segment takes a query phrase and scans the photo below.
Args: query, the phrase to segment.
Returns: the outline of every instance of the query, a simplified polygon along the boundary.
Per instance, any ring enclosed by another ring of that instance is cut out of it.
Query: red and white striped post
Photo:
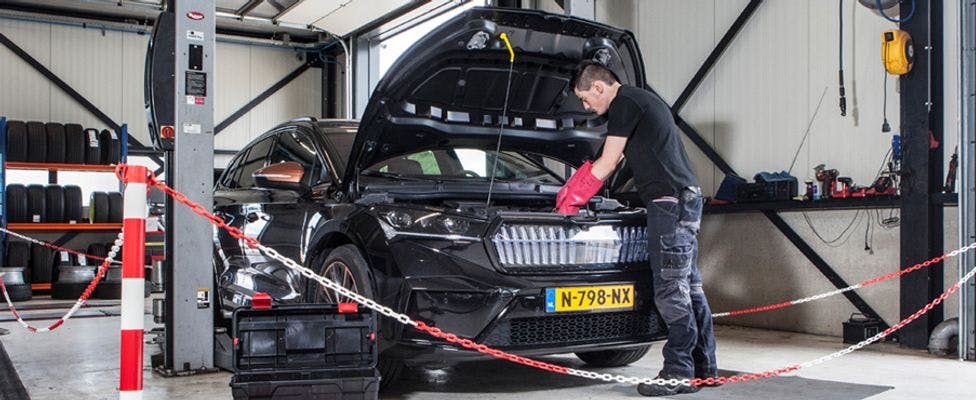
[[[147,217],[148,169],[143,166],[131,165],[125,167],[123,179],[126,185],[124,191],[123,228],[124,242],[122,260],[121,342],[119,396],[120,400],[135,400],[142,399],[143,381],[144,277],[145,222]]]

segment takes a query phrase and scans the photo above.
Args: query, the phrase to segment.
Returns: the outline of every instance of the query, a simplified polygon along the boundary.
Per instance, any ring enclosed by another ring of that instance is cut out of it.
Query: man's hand
[[[599,190],[602,186],[603,182],[599,179],[591,172],[593,164],[587,161],[576,171],[559,192],[556,197],[556,208],[558,213],[565,214],[576,214]]]
[[[567,181],[556,197],[556,210],[562,214],[576,214],[599,190],[604,182],[613,172],[623,157],[623,151],[626,145],[627,137],[608,135],[606,139],[601,157],[592,163],[587,160]]]

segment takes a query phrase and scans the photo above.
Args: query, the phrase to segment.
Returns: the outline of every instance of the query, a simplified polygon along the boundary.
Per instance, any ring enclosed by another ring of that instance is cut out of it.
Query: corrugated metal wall
[[[143,143],[150,144],[143,102],[143,84],[144,62],[148,36],[129,32],[109,31],[0,18],[0,31],[60,77],[118,123],[129,123],[130,134]],[[215,122],[219,122],[305,62],[303,54],[291,50],[218,42],[216,58],[216,77]],[[80,123],[87,127],[106,128],[97,119],[6,48],[0,48],[0,115],[13,119]],[[215,149],[238,149],[255,137],[279,123],[299,116],[320,116],[321,70],[313,67],[231,125],[215,138]]]
[[[807,144],[802,149],[792,173],[801,180],[810,176],[813,167],[823,162],[862,185],[872,182],[890,145],[891,133],[881,133],[884,71],[880,61],[880,33],[895,26],[853,0],[844,1],[845,37],[844,65],[847,81],[848,117],[839,116],[837,88],[838,41],[838,1],[810,0],[770,0],[763,3],[681,112],[741,176],[750,177],[757,172],[787,170],[809,122],[814,119]],[[702,250],[700,261],[713,310],[722,311],[782,301],[834,289],[826,279],[761,214],[706,215],[701,236]],[[674,101],[748,1],[744,0],[597,0],[597,20],[631,30],[638,36],[651,85],[670,102]],[[884,229],[877,224],[880,214],[861,212],[846,239],[829,245],[820,241],[800,213],[784,213],[783,218],[850,283],[898,270],[899,229]],[[735,324],[839,336],[842,322],[856,309],[841,297],[795,308],[731,320]],[[957,138],[955,88],[958,52],[955,30],[958,4],[946,4],[946,127],[944,147],[950,155]],[[893,281],[859,292],[890,324],[898,320],[898,283]],[[829,240],[841,234],[855,217],[855,211],[807,213],[818,232]],[[685,142],[705,194],[714,194],[723,176],[693,144]],[[896,78],[888,79],[888,119],[895,133],[899,126],[899,97]],[[951,247],[956,243],[954,209],[946,210],[946,244]],[[946,264],[946,277],[955,280],[955,263]],[[956,314],[954,298],[945,306],[947,317]],[[540,1],[540,6],[562,12],[551,1]],[[823,104],[815,119],[813,114],[826,87]],[[864,250],[867,241],[874,252]]]

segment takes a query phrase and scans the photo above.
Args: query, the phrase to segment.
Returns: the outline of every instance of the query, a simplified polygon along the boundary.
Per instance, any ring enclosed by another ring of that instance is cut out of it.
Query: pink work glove
[[[590,199],[599,191],[603,184],[602,181],[592,174],[592,162],[587,161],[575,172],[565,184],[556,197],[556,208],[558,213],[570,215],[578,213],[579,209],[587,204]]]

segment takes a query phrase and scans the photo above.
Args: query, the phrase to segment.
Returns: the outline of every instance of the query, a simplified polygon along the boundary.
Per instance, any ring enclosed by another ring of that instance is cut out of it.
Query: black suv
[[[584,110],[569,86],[575,65],[582,59],[595,59],[609,66],[624,84],[645,85],[641,58],[631,33],[588,21],[535,11],[474,8],[458,16],[413,45],[387,73],[376,88],[361,122],[305,119],[287,122],[251,142],[232,160],[216,184],[214,199],[217,214],[246,234],[335,281],[411,317],[481,343],[528,356],[575,352],[582,360],[597,366],[622,366],[639,360],[648,350],[651,342],[665,338],[665,327],[654,309],[646,246],[644,210],[619,202],[616,190],[607,189],[576,216],[554,214],[554,197],[571,167],[594,155],[605,133],[605,122]],[[268,292],[277,303],[338,302],[343,300],[221,231],[217,233],[215,263],[221,308],[226,316],[235,308],[247,305],[255,292]],[[383,318],[380,323],[380,369],[387,384],[405,364],[435,364],[482,357]],[[507,119],[502,117],[509,63],[508,51],[498,35],[505,31],[516,49]]]

